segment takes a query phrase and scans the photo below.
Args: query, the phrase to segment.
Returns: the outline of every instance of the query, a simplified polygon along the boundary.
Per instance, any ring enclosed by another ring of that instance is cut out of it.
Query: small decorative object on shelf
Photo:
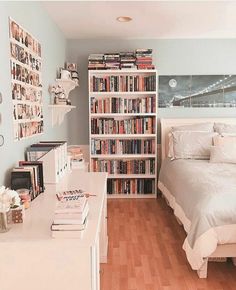
[[[79,76],[77,66],[77,64],[68,62],[66,64],[66,69],[70,72],[70,76],[73,81],[78,85],[79,85]]]
[[[73,63],[66,63],[65,68],[66,69],[62,68],[60,70],[59,78],[56,79],[55,83],[49,90],[53,98],[52,103],[53,101],[53,105],[49,105],[49,108],[53,109],[52,110],[52,126],[55,126],[56,124],[60,125],[63,121],[66,114],[66,113],[70,112],[73,108],[77,108],[74,105],[73,107],[71,101],[69,98],[69,94],[73,89],[79,85],[79,76],[77,70],[77,64]]]

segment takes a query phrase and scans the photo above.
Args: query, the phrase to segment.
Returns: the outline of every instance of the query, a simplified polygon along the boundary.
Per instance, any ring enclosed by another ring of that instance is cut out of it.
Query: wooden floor
[[[171,210],[161,197],[156,200],[145,199],[139,200],[112,199],[108,200],[108,224],[109,244],[108,263],[102,265],[101,282],[101,290],[157,290],[161,289],[166,290],[218,290],[222,289],[227,290],[232,290],[236,289],[236,269],[230,260],[224,263],[210,262],[208,270],[208,279],[199,279],[195,271],[192,271],[185,257],[185,253],[182,249],[182,245],[185,238],[185,233],[183,229],[177,222]]]

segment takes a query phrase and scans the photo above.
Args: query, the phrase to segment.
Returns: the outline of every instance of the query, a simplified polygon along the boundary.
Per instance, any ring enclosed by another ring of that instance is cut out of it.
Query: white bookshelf
[[[108,172],[108,190],[109,188],[109,182],[113,182],[114,193],[108,195],[109,198],[156,198],[157,178],[157,120],[156,116],[157,112],[157,70],[90,70],[88,74],[89,104],[89,124],[90,154],[90,171],[98,171],[96,170],[106,171],[106,167],[114,166],[118,162],[130,162],[150,162],[152,168],[147,168],[145,163],[145,173],[130,172],[130,168],[125,170],[128,174],[122,172],[120,167],[120,174]],[[142,125],[134,125],[139,128],[135,133],[125,129],[124,133],[120,134],[116,132],[97,132],[97,128],[102,126],[108,128],[104,125],[102,119],[108,122],[109,118],[113,120],[119,124],[125,120],[133,124],[130,120],[138,118]],[[140,107],[136,106],[130,112],[130,107],[121,108],[125,101],[134,104],[144,102],[146,105]],[[107,87],[100,91],[99,86],[93,87],[97,82],[98,77],[102,83],[105,79],[110,85],[107,92]],[[140,83],[143,77],[150,77],[152,82],[152,90]],[[133,146],[137,145],[136,152],[132,153],[129,147],[129,152],[119,152],[127,149],[126,145],[130,142]],[[112,153],[107,150],[111,144],[114,141],[116,150]],[[152,143],[147,153],[144,149],[146,142]],[[128,80],[127,87],[121,84],[127,76]],[[99,164],[108,162],[109,165],[96,167],[96,162]],[[114,89],[113,76],[119,82]],[[108,103],[113,101],[118,102],[118,107],[113,108],[114,104]],[[149,120],[152,125],[155,129],[151,130]],[[147,130],[140,129],[147,125]],[[100,106],[103,101],[106,107]],[[141,192],[141,188],[145,188],[145,192]],[[128,87],[130,91],[125,91]],[[94,130],[94,121],[96,125]],[[140,86],[143,89],[139,90]],[[102,150],[97,149],[102,147]],[[107,104],[109,108],[107,111]],[[128,183],[128,190],[126,186]],[[124,185],[122,188],[121,183]]]

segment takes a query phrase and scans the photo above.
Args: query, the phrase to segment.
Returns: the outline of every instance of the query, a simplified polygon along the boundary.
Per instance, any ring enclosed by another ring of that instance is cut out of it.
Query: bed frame
[[[190,125],[193,124],[211,122],[216,122],[236,125],[236,118],[203,118],[199,119],[160,119],[161,125],[161,154],[162,160],[167,157],[168,151],[168,134],[170,131],[172,126]],[[207,270],[208,262],[209,258],[219,258],[232,257],[233,264],[236,266],[236,244],[224,244],[222,245],[218,245],[216,249],[209,257],[205,257],[204,263],[201,268],[197,272],[199,278],[207,278]],[[165,197],[173,194],[158,180],[158,187]],[[183,224],[178,218],[177,217],[178,223]],[[170,203],[167,201],[168,205]]]

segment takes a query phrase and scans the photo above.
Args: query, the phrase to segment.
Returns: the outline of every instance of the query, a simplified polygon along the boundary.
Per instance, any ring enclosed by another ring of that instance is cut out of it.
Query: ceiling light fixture
[[[120,16],[116,18],[117,21],[122,22],[128,22],[132,21],[132,18],[128,16]]]

